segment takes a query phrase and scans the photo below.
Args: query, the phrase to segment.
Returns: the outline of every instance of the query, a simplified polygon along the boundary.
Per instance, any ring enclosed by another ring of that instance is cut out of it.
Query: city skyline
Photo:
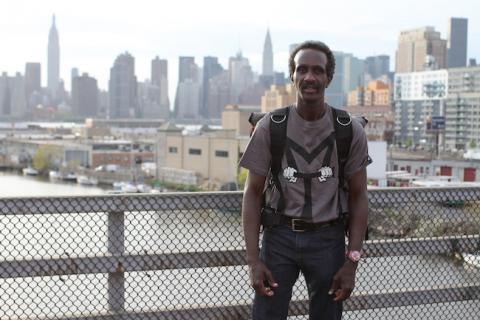
[[[56,24],[60,39],[61,57],[60,76],[65,82],[65,87],[70,88],[70,73],[72,68],[78,68],[81,74],[85,72],[98,80],[99,89],[108,89],[109,69],[117,56],[126,51],[136,58],[135,72],[139,81],[150,78],[150,62],[156,56],[169,61],[170,99],[174,97],[178,74],[178,56],[195,56],[196,61],[203,61],[203,56],[216,56],[223,67],[228,67],[228,59],[241,50],[244,56],[248,58],[254,71],[261,75],[262,69],[262,51],[267,27],[270,31],[273,46],[275,70],[287,72],[288,45],[308,39],[324,40],[333,50],[351,53],[361,58],[374,55],[388,54],[393,68],[396,46],[401,31],[424,26],[432,26],[441,33],[443,39],[447,38],[448,18],[453,17],[463,17],[469,20],[468,51],[467,58],[480,58],[480,10],[480,6],[474,1],[457,1],[454,8],[447,0],[422,2],[404,1],[396,5],[395,10],[384,10],[380,16],[372,7],[382,8],[382,1],[372,0],[362,4],[351,1],[344,1],[340,4],[322,4],[312,1],[300,1],[293,6],[281,6],[273,2],[260,3],[247,0],[236,8],[227,8],[223,2],[213,0],[200,3],[191,2],[189,10],[184,10],[185,5],[173,4],[166,8],[153,1],[136,1],[135,7],[118,5],[108,1],[102,2],[85,1],[84,5],[73,8],[70,4],[59,1],[44,1],[40,3],[21,1],[9,4],[9,10],[0,12],[0,35],[3,40],[4,49],[0,54],[0,71],[13,75],[17,72],[24,73],[26,62],[40,62],[42,66],[42,86],[46,86],[48,32],[52,15],[56,14]]]

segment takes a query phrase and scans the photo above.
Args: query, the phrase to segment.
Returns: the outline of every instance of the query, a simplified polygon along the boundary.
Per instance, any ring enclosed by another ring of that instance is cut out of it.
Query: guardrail
[[[154,195],[121,195],[86,197],[31,198],[0,199],[0,305],[0,319],[59,319],[249,319],[252,294],[245,264],[240,218],[241,192],[218,193],[178,193]],[[355,293],[344,305],[348,319],[364,319],[367,312],[369,319],[448,318],[476,319],[480,311],[480,266],[475,266],[475,257],[480,255],[480,188],[457,188],[453,189],[385,189],[369,191],[371,235],[373,239],[366,242],[364,249],[366,258],[359,268]],[[294,298],[290,306],[290,316],[309,314],[305,285],[300,280],[294,290]]]

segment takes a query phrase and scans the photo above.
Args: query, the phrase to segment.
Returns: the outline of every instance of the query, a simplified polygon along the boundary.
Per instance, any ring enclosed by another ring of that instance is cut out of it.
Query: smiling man
[[[335,63],[332,51],[322,42],[308,41],[301,44],[291,53],[289,61],[290,78],[297,91],[296,103],[268,114],[258,123],[239,165],[249,170],[243,201],[242,213],[248,265],[250,272],[251,284],[255,291],[253,307],[253,319],[286,319],[293,286],[301,272],[305,277],[310,303],[310,319],[342,319],[342,301],[349,297],[354,287],[356,269],[361,256],[361,249],[367,225],[368,205],[366,187],[366,168],[368,161],[367,139],[362,126],[349,118],[348,114],[333,108],[325,102],[325,90],[333,78]],[[264,231],[261,250],[259,246],[259,235],[261,225]],[[347,223],[348,250],[345,250],[345,223]]]

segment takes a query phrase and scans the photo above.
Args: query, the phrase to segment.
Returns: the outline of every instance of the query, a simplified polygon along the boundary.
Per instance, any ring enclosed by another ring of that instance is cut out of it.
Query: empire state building
[[[55,23],[55,15],[53,15],[52,20],[52,25],[49,32],[48,49],[48,58],[47,67],[48,71],[47,74],[48,78],[47,81],[47,85],[51,93],[55,94],[59,86],[60,78],[60,55],[59,38]]]

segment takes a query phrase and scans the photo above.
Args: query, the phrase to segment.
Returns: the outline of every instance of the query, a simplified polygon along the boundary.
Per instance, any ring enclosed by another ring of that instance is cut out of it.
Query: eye
[[[299,66],[298,68],[297,66],[297,72],[300,73],[305,73],[307,69],[305,69],[307,68],[303,66]]]

